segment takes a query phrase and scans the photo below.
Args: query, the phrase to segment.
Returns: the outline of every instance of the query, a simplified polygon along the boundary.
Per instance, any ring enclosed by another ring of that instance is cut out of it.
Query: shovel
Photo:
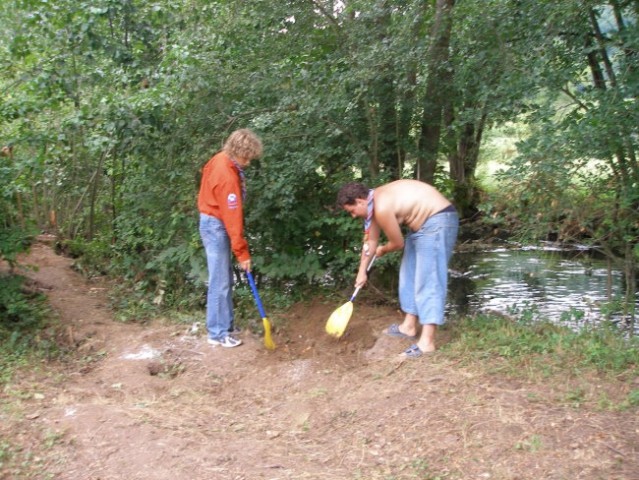
[[[357,287],[348,302],[339,307],[332,313],[327,322],[325,329],[327,333],[339,339],[343,334],[347,326],[353,311],[353,301],[362,287]],[[369,272],[376,258],[374,255],[368,266],[366,271]]]
[[[265,347],[269,350],[273,350],[277,347],[271,336],[271,324],[267,317],[265,312],[256,286],[251,272],[247,270],[246,273],[258,310],[262,318],[264,329],[264,343]]]

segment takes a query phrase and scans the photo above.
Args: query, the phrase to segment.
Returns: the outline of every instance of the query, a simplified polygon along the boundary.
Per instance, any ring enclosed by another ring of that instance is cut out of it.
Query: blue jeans
[[[427,220],[418,231],[412,232],[406,236],[399,277],[399,298],[402,311],[419,317],[419,323],[423,325],[430,324],[442,325],[444,321],[444,312],[447,293],[448,263],[451,258],[458,231],[459,221],[457,212],[445,212],[434,215]]]
[[[222,221],[214,217],[201,213],[199,226],[200,234],[206,253],[208,273],[208,284],[206,314],[206,324],[209,338],[220,339],[226,336],[233,327],[234,317],[232,295],[233,276],[231,266],[231,259],[230,240]]]

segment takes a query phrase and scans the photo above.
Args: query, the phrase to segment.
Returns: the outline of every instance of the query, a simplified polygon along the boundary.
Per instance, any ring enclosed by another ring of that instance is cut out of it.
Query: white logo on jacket
[[[238,204],[237,195],[234,193],[230,193],[227,198],[227,205],[229,209],[234,209],[238,208]]]

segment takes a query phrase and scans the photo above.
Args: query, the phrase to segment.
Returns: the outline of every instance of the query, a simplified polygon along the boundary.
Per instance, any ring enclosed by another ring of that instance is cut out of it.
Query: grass
[[[24,277],[12,275],[3,275],[0,279],[0,363],[0,415],[4,427],[23,417],[21,401],[31,397],[32,393],[28,390],[14,388],[13,382],[17,372],[24,371],[32,372],[40,369],[44,360],[59,355],[62,350],[55,342],[55,318],[45,297],[40,294],[31,292]],[[43,473],[45,460],[4,435],[0,428],[0,478],[35,478],[42,479],[53,478]],[[47,449],[52,449],[62,438],[61,434],[50,431],[42,432],[42,445]]]
[[[543,447],[543,442],[541,438],[537,435],[531,435],[531,436],[522,441],[515,444],[515,449],[529,452],[534,453],[542,449]]]
[[[6,439],[0,438],[0,478],[33,479],[45,480],[54,478],[53,474],[46,473],[47,458],[42,453],[17,445]],[[40,444],[47,450],[51,450],[63,440],[63,434],[59,432],[45,431],[41,433]]]
[[[632,380],[639,376],[639,337],[626,338],[612,326],[607,326],[575,332],[568,328],[545,322],[533,323],[519,323],[510,319],[487,315],[478,315],[461,319],[450,326],[452,339],[442,350],[446,354],[459,359],[468,364],[486,361],[491,365],[498,364],[503,372],[518,376],[526,372],[531,375],[546,376],[561,372],[579,374],[586,370]],[[639,394],[633,391],[628,401],[629,406],[636,405],[639,401]]]
[[[58,349],[55,342],[52,338],[53,334],[49,327],[54,323],[48,319],[54,318],[45,296],[38,293],[30,292],[26,285],[26,279],[20,276],[12,275],[1,275],[0,280],[0,366],[0,386],[10,381],[16,370],[56,354]]]
[[[639,364],[639,337],[625,338],[622,333],[609,326],[577,332],[549,322],[521,323],[504,317],[485,315],[477,315],[461,319],[451,326],[454,341],[446,346],[446,350],[469,361],[476,361],[485,358],[500,358],[508,361],[512,367],[519,368],[523,364],[536,366],[539,370],[549,368],[555,370],[588,368],[617,375],[624,373],[631,373]]]

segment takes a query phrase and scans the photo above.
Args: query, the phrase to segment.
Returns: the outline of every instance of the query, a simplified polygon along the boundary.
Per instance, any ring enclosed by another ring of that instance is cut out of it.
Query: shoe
[[[412,345],[401,354],[403,357],[415,359],[421,357],[423,354],[422,350],[415,344],[413,345]]]
[[[386,335],[394,337],[413,340],[416,339],[416,336],[410,336],[401,332],[399,329],[399,325],[394,323],[389,326],[384,332]]]
[[[218,339],[207,338],[208,343],[215,346],[220,345],[226,348],[231,348],[236,347],[242,344],[242,341],[230,335],[225,336]]]

